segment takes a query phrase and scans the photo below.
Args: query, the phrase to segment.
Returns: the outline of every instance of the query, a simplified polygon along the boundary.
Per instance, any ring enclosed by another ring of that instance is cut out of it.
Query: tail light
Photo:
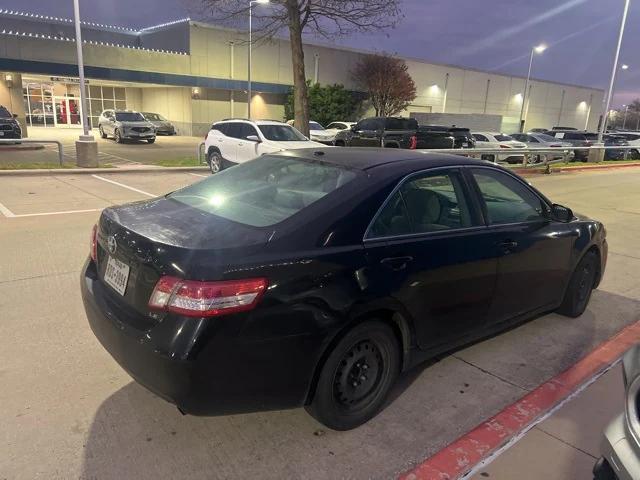
[[[210,317],[251,310],[255,307],[266,289],[267,281],[263,278],[207,282],[187,280],[169,276],[163,276],[158,281],[151,295],[148,305],[150,309],[167,311],[194,317]]]
[[[93,228],[92,229],[90,240],[90,253],[91,259],[95,262],[97,262],[97,224],[94,224]]]
[[[409,149],[413,149],[412,150],[417,148],[417,136],[414,135],[410,137],[409,148]]]

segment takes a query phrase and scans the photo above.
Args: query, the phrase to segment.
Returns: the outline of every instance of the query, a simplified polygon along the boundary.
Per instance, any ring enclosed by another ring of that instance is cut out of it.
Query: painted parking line
[[[399,480],[452,480],[475,474],[524,436],[529,431],[571,400],[615,365],[626,351],[640,341],[640,321],[626,327],[607,341],[603,342],[586,356],[571,367],[534,390],[421,463],[413,469],[401,475]]]
[[[189,173],[189,175],[200,177],[204,177],[205,178],[211,176],[209,175],[205,175],[194,173]]]
[[[95,212],[103,210],[103,208],[99,208],[78,210],[59,211],[51,212],[32,213],[26,214],[16,214],[11,211],[7,207],[0,203],[0,212],[7,218],[19,218],[28,217],[47,216],[56,215],[71,214],[80,213]]]
[[[92,177],[102,181],[107,182],[138,193],[145,195],[149,197],[154,198],[158,197],[158,195],[147,192],[124,184],[113,180],[108,179],[99,175],[93,174]]]
[[[16,217],[15,216],[15,214],[8,209],[8,208],[1,203],[0,204],[0,213],[2,213],[5,217],[10,218]]]

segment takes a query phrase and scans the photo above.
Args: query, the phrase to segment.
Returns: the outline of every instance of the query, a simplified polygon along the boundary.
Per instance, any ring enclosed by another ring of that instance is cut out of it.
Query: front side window
[[[494,225],[519,223],[544,220],[544,203],[539,197],[519,181],[507,174],[499,171],[487,169],[474,169],[472,172],[486,207],[487,220],[489,224]]]
[[[404,183],[387,202],[372,224],[367,234],[367,238],[374,238],[412,234],[429,233],[471,227],[473,224],[460,178],[457,172],[426,174],[411,178]]]
[[[254,160],[223,171],[202,181],[172,193],[166,197],[214,215],[243,224],[255,227],[264,227],[273,225],[285,220],[355,179],[358,174],[354,171],[320,163],[312,163],[299,160],[265,155]]]
[[[251,125],[247,123],[243,123],[241,128],[241,132],[240,134],[241,138],[245,139],[250,136],[258,136],[258,134],[255,128]]]
[[[136,112],[118,112],[115,114],[117,122],[118,121],[130,122],[145,121],[145,118],[140,113]]]
[[[294,128],[288,125],[270,124],[266,124],[257,126],[267,140],[284,142],[297,141],[305,141],[308,139]]]

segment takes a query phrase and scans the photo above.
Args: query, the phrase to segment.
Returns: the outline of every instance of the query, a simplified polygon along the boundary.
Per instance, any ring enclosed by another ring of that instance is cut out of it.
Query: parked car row
[[[98,128],[101,138],[105,139],[111,136],[118,144],[128,140],[141,140],[150,143],[154,143],[157,135],[175,135],[176,131],[174,125],[161,115],[153,112],[140,112],[129,110],[106,109],[101,113],[98,122]]]

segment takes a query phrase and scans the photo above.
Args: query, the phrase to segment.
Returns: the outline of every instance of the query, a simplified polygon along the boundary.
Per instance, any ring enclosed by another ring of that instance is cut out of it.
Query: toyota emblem
[[[117,247],[117,243],[115,237],[112,235],[108,237],[107,243],[108,251],[113,255],[116,251]]]

